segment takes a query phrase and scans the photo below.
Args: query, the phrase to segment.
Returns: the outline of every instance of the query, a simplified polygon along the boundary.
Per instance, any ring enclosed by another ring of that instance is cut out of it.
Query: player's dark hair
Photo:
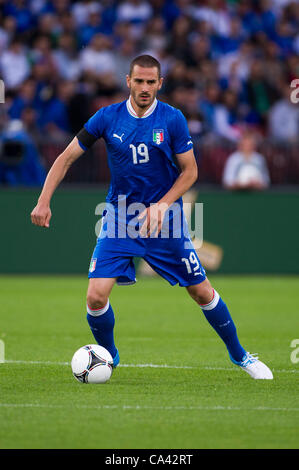
[[[149,55],[140,55],[133,59],[133,60],[130,65],[130,72],[129,74],[131,77],[133,69],[135,65],[139,65],[141,67],[147,68],[156,67],[158,71],[158,75],[160,79],[161,75],[161,66],[158,60],[157,60],[153,57]]]

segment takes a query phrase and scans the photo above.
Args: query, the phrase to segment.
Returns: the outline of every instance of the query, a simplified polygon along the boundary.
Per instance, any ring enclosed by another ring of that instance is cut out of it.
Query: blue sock
[[[240,345],[238,338],[235,325],[230,314],[226,305],[216,291],[214,291],[214,296],[211,302],[205,305],[200,305],[206,318],[210,324],[215,330],[225,344],[230,354],[235,361],[240,362],[246,353],[245,349]]]
[[[115,319],[113,310],[108,299],[107,305],[101,309],[93,310],[87,306],[87,320],[88,322],[94,337],[97,343],[105,348],[109,351],[113,358],[116,356],[117,350],[115,346],[114,339],[113,328],[114,330]]]

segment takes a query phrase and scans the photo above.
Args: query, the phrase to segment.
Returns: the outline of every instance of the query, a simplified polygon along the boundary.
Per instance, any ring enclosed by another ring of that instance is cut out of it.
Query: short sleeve
[[[169,131],[171,139],[171,146],[175,154],[180,154],[188,151],[193,148],[193,143],[189,131],[186,119],[180,110],[176,109],[174,118],[170,121]]]
[[[84,127],[88,133],[99,139],[100,138],[101,138],[105,129],[105,117],[104,108],[100,108],[84,125]]]

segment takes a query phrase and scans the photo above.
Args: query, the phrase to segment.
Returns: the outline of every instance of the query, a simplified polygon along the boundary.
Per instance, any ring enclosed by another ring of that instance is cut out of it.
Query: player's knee
[[[92,289],[88,290],[87,297],[87,304],[91,310],[103,308],[107,305],[108,299],[108,295],[103,292]]]
[[[197,284],[196,286],[190,286],[189,290],[188,291],[190,295],[199,305],[203,305],[208,303],[213,299],[214,291],[214,290],[209,282],[205,282],[201,284]]]

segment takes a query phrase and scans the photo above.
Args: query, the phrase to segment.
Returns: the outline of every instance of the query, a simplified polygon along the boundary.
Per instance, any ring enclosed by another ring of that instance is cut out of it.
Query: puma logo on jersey
[[[192,144],[193,144],[192,140],[189,140],[187,143],[187,145]]]
[[[125,133],[120,134],[122,135],[120,136],[115,133],[114,132],[113,137],[117,138],[122,142],[123,142],[122,138],[124,134]]]

